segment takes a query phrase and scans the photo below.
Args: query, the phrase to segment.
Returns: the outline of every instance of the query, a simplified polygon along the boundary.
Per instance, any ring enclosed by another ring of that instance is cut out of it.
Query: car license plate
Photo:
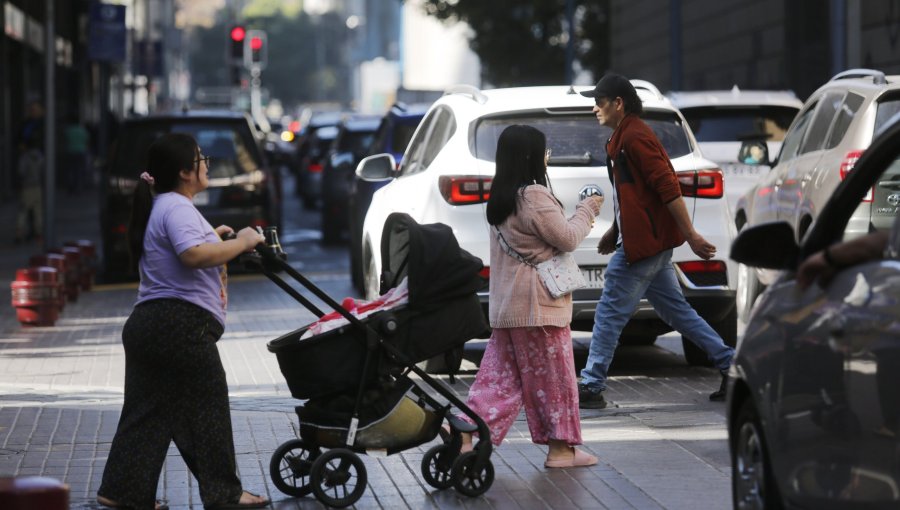
[[[193,201],[194,205],[199,206],[205,206],[209,204],[209,195],[207,191],[202,191],[194,194]]]
[[[587,284],[586,288],[593,289],[602,289],[604,284],[604,278],[603,274],[604,266],[592,266],[588,267],[582,266],[580,269]]]

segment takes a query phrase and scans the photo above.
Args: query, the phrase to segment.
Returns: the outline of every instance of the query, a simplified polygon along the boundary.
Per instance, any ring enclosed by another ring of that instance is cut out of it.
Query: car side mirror
[[[759,224],[742,230],[735,239],[730,250],[730,257],[737,262],[753,267],[778,270],[795,269],[798,262],[800,250],[795,238],[793,228],[786,222],[779,221]]]
[[[361,160],[356,169],[356,174],[360,179],[371,182],[377,182],[386,180],[394,177],[396,165],[394,157],[391,154],[386,153],[369,156]]]
[[[742,163],[755,166],[764,165],[771,166],[771,161],[769,157],[768,145],[765,141],[757,140],[747,140],[742,142],[737,159]]]

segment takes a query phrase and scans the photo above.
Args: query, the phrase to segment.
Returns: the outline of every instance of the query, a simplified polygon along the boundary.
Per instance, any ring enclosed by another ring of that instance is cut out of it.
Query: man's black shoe
[[[709,401],[725,401],[727,394],[727,387],[729,378],[727,372],[722,373],[722,377],[719,389],[709,395]]]
[[[584,385],[578,384],[579,402],[579,407],[583,409],[603,409],[607,407],[607,403],[602,394],[602,391],[593,391]]]

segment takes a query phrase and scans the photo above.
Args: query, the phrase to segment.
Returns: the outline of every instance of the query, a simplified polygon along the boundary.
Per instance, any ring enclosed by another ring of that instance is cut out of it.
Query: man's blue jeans
[[[677,331],[691,340],[707,353],[716,368],[723,371],[730,366],[734,352],[685,299],[671,262],[672,250],[666,250],[654,256],[628,265],[621,245],[613,255],[606,269],[604,290],[596,309],[590,348],[586,366],[581,372],[581,384],[593,391],[605,390],[608,369],[613,357],[622,330],[631,317],[641,298],[645,296],[653,306],[659,317]]]

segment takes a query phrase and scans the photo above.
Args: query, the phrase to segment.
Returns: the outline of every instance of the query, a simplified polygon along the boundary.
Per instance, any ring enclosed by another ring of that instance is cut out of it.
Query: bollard
[[[64,256],[66,261],[66,271],[64,279],[66,290],[66,297],[69,302],[75,302],[78,298],[80,286],[80,251],[76,248],[68,247],[62,248],[50,248],[49,253],[59,254]]]
[[[42,266],[16,270],[16,280],[11,283],[12,306],[16,308],[17,318],[23,326],[53,326],[58,317],[59,310],[58,303],[58,274],[55,268]]]
[[[70,241],[63,243],[67,247],[75,247],[79,249],[81,260],[80,283],[80,287],[82,291],[88,291],[92,288],[97,268],[97,262],[96,249],[94,243],[88,240],[78,240],[76,241]]]
[[[65,275],[67,270],[65,256],[54,253],[47,253],[49,254],[34,255],[29,258],[29,267],[49,266],[57,269],[58,290],[57,293],[59,310],[61,311],[65,308],[66,300],[66,294]]]
[[[69,486],[57,480],[51,478],[34,476],[26,477],[0,477],[0,508],[7,510],[65,510],[69,508]]]

